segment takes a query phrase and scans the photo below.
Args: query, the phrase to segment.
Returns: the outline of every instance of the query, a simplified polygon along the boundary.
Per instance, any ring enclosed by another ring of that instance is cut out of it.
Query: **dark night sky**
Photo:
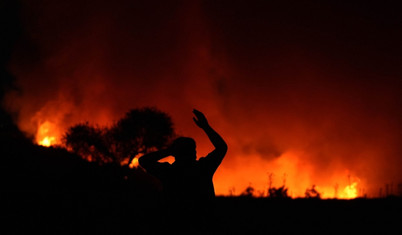
[[[22,25],[22,32],[8,65],[22,92],[10,92],[6,101],[7,108],[19,113],[18,123],[21,129],[34,135],[42,122],[49,121],[62,129],[79,121],[88,120],[104,124],[117,119],[130,108],[144,106],[155,106],[171,114],[179,134],[194,136],[199,142],[202,155],[210,149],[206,139],[191,121],[191,109],[195,107],[205,112],[229,143],[230,151],[215,179],[219,193],[226,193],[229,186],[246,187],[250,181],[257,187],[266,185],[266,172],[274,172],[278,175],[293,168],[294,173],[289,173],[289,187],[297,184],[297,178],[301,178],[305,184],[303,190],[311,183],[331,187],[348,174],[360,179],[361,186],[374,195],[386,183],[402,182],[400,167],[402,160],[401,133],[402,75],[400,67],[402,56],[402,14],[396,1],[276,1],[61,1],[40,0],[36,1],[20,1],[19,19]],[[275,165],[279,159],[292,163],[292,167]]]

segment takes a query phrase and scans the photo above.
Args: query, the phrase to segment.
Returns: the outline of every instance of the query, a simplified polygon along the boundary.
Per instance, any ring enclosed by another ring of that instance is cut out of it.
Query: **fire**
[[[55,141],[56,138],[53,136],[50,137],[46,136],[43,140],[39,141],[39,143],[38,144],[46,147],[50,147]]]
[[[357,186],[357,182],[355,182],[351,184],[347,186],[346,186],[343,192],[342,198],[346,199],[350,199],[357,198],[358,196]]]
[[[137,168],[139,164],[138,161],[138,157],[135,157],[131,162],[129,165],[130,168]]]
[[[49,121],[46,121],[39,125],[39,126],[36,137],[36,140],[38,144],[46,147],[49,147],[53,145],[58,144],[58,138],[56,137],[58,134],[56,125]]]
[[[306,190],[311,189],[313,184],[322,199],[352,199],[363,195],[358,193],[367,186],[355,174],[354,172],[344,167],[331,169],[321,173],[319,168],[309,161],[305,161],[308,157],[309,152],[297,151],[289,151],[276,158],[267,161],[255,154],[241,157],[244,159],[253,159],[253,161],[242,162],[237,165],[231,165],[231,169],[227,169],[226,166],[218,170],[216,177],[214,178],[216,193],[220,195],[233,195],[234,190],[238,196],[250,185],[254,188],[255,197],[267,196],[267,188],[279,188],[283,186],[288,189],[288,196],[292,198],[302,198],[306,196]]]

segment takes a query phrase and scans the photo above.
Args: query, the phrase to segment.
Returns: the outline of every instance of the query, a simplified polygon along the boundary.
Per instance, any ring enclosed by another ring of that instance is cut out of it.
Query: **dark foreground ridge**
[[[11,234],[21,234],[35,232],[50,234],[162,234],[168,233],[193,234],[266,234],[270,233],[291,234],[297,233],[328,234],[363,234],[367,233],[388,234],[396,234],[402,230],[400,226],[402,203],[401,198],[340,200],[322,200],[300,199],[277,200],[264,198],[220,197],[216,198],[213,216],[209,218],[200,218],[195,211],[186,214],[187,220],[176,221],[165,216],[175,214],[164,211],[161,206],[156,205],[151,198],[139,200],[128,193],[116,192],[83,191],[67,192],[25,191],[4,192],[1,195],[2,204],[1,219],[3,223],[2,234],[6,231],[12,231]]]

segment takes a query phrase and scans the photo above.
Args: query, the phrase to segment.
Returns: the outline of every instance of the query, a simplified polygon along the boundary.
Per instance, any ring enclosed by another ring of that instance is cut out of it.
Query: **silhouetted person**
[[[168,210],[174,210],[178,213],[189,213],[194,214],[199,212],[204,213],[206,208],[211,202],[215,195],[212,179],[214,174],[224,157],[227,151],[227,145],[220,135],[210,126],[204,114],[197,110],[193,110],[195,123],[207,134],[215,149],[206,156],[197,160],[196,151],[196,144],[194,139],[186,137],[179,137],[166,149],[150,153],[143,156],[139,159],[139,164],[149,173],[155,176],[162,182],[164,194]],[[172,156],[176,159],[172,164],[166,162],[162,163],[158,161],[168,156]]]

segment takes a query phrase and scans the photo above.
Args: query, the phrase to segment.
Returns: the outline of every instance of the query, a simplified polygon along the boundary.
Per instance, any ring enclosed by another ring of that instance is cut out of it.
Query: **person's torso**
[[[178,199],[185,199],[187,198],[204,200],[205,199],[213,198],[215,194],[212,179],[213,173],[210,172],[202,162],[197,161],[193,164],[182,166],[176,164],[172,164],[168,171],[164,180],[163,181],[164,189],[166,196]]]

